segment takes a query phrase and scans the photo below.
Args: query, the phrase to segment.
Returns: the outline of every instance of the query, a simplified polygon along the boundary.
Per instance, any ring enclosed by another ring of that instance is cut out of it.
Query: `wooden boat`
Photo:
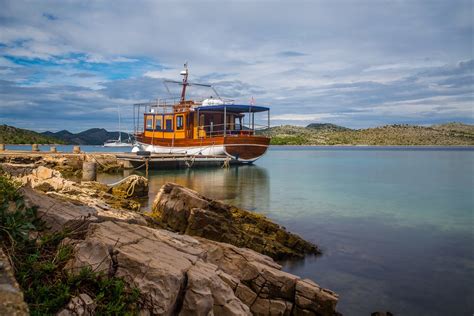
[[[175,100],[165,99],[159,99],[153,102],[136,104],[134,106],[135,138],[138,142],[131,152],[146,151],[154,153],[162,153],[196,155],[224,155],[239,162],[251,163],[264,155],[268,148],[270,141],[269,137],[257,135],[257,130],[268,128],[270,123],[269,108],[252,104],[235,104],[233,100],[223,99],[211,85],[192,83],[188,82],[188,69],[185,63],[185,68],[181,73],[183,81],[168,81],[164,83],[177,83],[181,85],[181,97]],[[211,88],[216,96],[201,100],[186,100],[186,91],[189,86],[198,86]],[[256,117],[256,113],[266,112],[264,119]],[[256,121],[264,121],[265,124],[256,124]]]

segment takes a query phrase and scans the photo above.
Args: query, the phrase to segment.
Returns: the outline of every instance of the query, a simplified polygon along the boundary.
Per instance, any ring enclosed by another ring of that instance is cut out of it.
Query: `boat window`
[[[173,120],[171,119],[166,119],[166,131],[172,131],[173,129]]]
[[[176,118],[176,129],[178,130],[182,130],[183,128],[183,115],[178,115]]]
[[[153,119],[151,117],[147,117],[146,122],[146,129],[149,130],[153,130]]]
[[[155,122],[155,129],[158,130],[162,130],[162,117],[160,116],[158,117],[156,117]]]

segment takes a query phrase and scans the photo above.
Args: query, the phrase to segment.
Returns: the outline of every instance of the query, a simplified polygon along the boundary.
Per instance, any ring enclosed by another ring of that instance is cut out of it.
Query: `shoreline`
[[[270,144],[269,147],[459,147],[474,148],[474,145],[381,145],[359,144],[337,144],[333,145],[319,144],[321,145],[315,144],[294,144],[296,145],[288,144],[283,145],[275,144]],[[108,148],[101,145],[93,145],[83,144],[79,145],[75,144],[36,144],[42,146],[84,146],[99,147]],[[31,146],[34,144],[3,144],[6,146]]]
[[[26,212],[22,207],[35,207],[37,214],[32,220],[44,221],[44,232],[33,227],[27,234],[50,240],[49,233],[60,234],[63,239],[40,260],[55,260],[61,252],[61,264],[53,266],[46,282],[33,284],[42,288],[65,281],[63,274],[80,278],[85,268],[94,271],[94,279],[112,279],[138,290],[140,300],[127,307],[150,314],[178,314],[182,311],[190,313],[209,314],[209,309],[223,315],[290,315],[297,314],[330,316],[339,315],[335,308],[340,296],[332,291],[321,287],[313,281],[282,271],[282,266],[275,261],[280,258],[303,257],[320,252],[317,247],[261,215],[207,198],[192,190],[172,183],[165,184],[157,195],[151,213],[145,213],[136,208],[132,198],[148,194],[148,179],[138,176],[111,188],[94,181],[78,182],[65,179],[60,172],[47,167],[3,162],[0,166],[0,181],[16,180],[8,184],[21,195],[10,202],[26,201],[17,205],[16,212]],[[84,290],[75,288],[50,310],[41,311],[64,314],[97,307],[92,302],[102,294]],[[44,301],[35,301],[29,292],[24,292],[33,312],[37,312]],[[19,279],[22,290],[31,286],[23,282],[27,279]],[[13,265],[22,267],[25,263],[15,258]],[[130,188],[138,195],[129,196]],[[16,244],[13,240],[4,249]],[[28,273],[39,273],[34,268]],[[0,289],[0,297],[5,294]]]

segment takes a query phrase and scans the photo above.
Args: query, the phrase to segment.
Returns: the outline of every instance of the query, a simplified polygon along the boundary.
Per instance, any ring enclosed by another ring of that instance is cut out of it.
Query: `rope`
[[[126,197],[132,197],[135,191],[135,188],[140,179],[137,175],[131,175],[117,182],[110,184],[107,186],[114,187],[122,183],[127,180],[127,179],[132,178],[131,183],[129,187],[126,192]]]
[[[112,187],[116,186],[120,184],[126,180],[131,177],[136,177],[136,175],[131,175],[114,183],[108,184],[106,185]]]
[[[132,182],[126,193],[127,194],[127,198],[128,197],[134,196],[133,195],[135,191],[135,187],[138,181],[138,178],[135,178]]]
[[[147,164],[147,162],[146,162],[141,165],[135,168],[132,169],[137,170],[141,168]]]
[[[102,168],[106,169],[110,168],[108,167],[107,166],[103,164],[94,157],[94,155],[88,155],[91,157],[101,166],[102,166]],[[85,159],[84,160],[85,162]]]

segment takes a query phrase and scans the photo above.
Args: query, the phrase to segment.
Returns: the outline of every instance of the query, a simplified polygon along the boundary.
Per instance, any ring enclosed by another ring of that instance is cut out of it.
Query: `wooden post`
[[[149,161],[149,158],[145,158],[145,164],[146,170],[145,177],[148,178]]]
[[[267,118],[268,120],[267,127],[268,131],[270,127],[270,109],[266,112],[268,112],[267,116],[268,114]]]
[[[227,124],[227,117],[226,119],[227,114],[226,110],[226,106],[224,103],[224,137],[226,137],[227,128],[226,130]]]
[[[73,149],[73,153],[78,154],[81,152],[80,146],[74,146]]]
[[[32,144],[32,151],[39,151],[39,147],[38,144]]]
[[[50,152],[55,153],[57,152],[57,148],[55,146],[51,146],[50,148]]]
[[[97,163],[93,162],[84,161],[83,163],[82,178],[83,181],[95,181],[97,176]]]
[[[4,151],[5,149],[5,144],[0,144],[0,151]]]

